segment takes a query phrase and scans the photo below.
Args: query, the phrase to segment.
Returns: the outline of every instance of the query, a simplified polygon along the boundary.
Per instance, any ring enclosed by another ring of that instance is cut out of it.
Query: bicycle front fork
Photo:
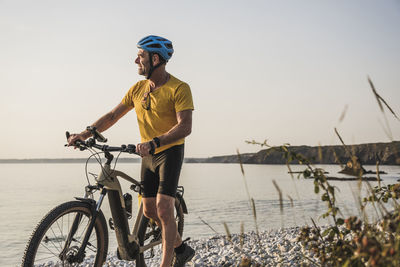
[[[78,263],[82,262],[85,256],[85,250],[94,227],[98,214],[99,214],[101,205],[107,192],[106,188],[102,188],[99,199],[97,203],[92,199],[87,198],[89,193],[85,192],[85,198],[75,198],[78,200],[84,202],[89,203],[91,207],[91,215],[92,215],[81,246],[76,254],[77,255],[67,255],[70,245],[74,238],[74,236],[77,230],[82,218],[82,214],[77,214],[74,219],[66,241],[64,247],[59,256],[62,261],[67,261],[71,263],[78,262]]]

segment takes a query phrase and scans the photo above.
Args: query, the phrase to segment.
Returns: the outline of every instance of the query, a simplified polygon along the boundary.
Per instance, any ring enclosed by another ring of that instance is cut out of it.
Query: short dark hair
[[[161,63],[166,63],[167,61],[158,53],[152,53],[158,55],[160,62]]]

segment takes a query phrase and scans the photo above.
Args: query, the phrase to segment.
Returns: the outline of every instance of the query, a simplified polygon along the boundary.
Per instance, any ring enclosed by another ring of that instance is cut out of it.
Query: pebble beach
[[[307,266],[315,266],[310,260],[317,262],[313,257],[297,240],[300,231],[300,227],[295,227],[261,232],[258,235],[254,232],[245,233],[242,238],[237,234],[233,234],[230,239],[225,236],[214,236],[207,239],[189,240],[187,243],[196,250],[196,254],[192,260],[185,266],[239,266],[243,258],[248,258],[251,262],[251,266],[301,266],[303,262]],[[116,267],[132,267],[136,265],[132,262],[118,260],[114,253],[110,253],[107,260],[103,266]],[[155,267],[159,266],[161,253],[160,248],[157,248],[154,257],[146,261],[147,267]]]

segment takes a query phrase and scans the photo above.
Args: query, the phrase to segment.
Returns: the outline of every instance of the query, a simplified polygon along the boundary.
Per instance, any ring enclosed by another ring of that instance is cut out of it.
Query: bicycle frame
[[[126,205],[119,180],[120,177],[131,183],[131,188],[140,195],[141,185],[138,181],[123,172],[111,169],[111,163],[114,157],[110,152],[125,152],[136,155],[135,146],[130,144],[119,147],[112,147],[104,145],[97,145],[96,140],[100,142],[106,142],[106,139],[93,127],[88,127],[94,137],[85,142],[78,140],[75,144],[81,151],[93,147],[104,152],[107,160],[100,172],[95,178],[98,184],[94,186],[89,184],[86,188],[84,198],[76,198],[77,200],[89,203],[93,211],[93,215],[86,230],[84,238],[77,254],[73,254],[67,255],[67,251],[82,217],[78,214],[75,218],[63,249],[59,256],[60,259],[66,259],[70,262],[82,262],[85,256],[85,250],[89,239],[94,227],[97,217],[101,212],[100,208],[107,193],[115,232],[118,246],[118,258],[124,260],[136,260],[137,267],[144,265],[142,253],[149,249],[161,244],[162,240],[157,238],[144,245],[144,241],[138,236],[143,234],[143,227],[147,222],[147,218],[143,221],[141,221],[143,217],[143,203],[139,197],[139,207],[134,225],[131,234],[130,232],[128,219],[126,209]],[[183,187],[181,187],[176,194],[176,201],[178,201],[183,213],[187,215],[187,208],[183,196]],[[91,198],[93,192],[99,189],[101,190],[99,198],[97,202]],[[66,132],[67,140],[70,136],[69,132]]]
[[[105,189],[108,194],[108,197],[118,246],[118,252],[121,259],[126,260],[133,260],[132,255],[136,255],[137,253],[141,253],[157,245],[161,244],[161,240],[153,242],[143,247],[140,247],[138,237],[139,224],[143,214],[143,204],[140,200],[140,203],[135,223],[131,235],[130,232],[128,220],[126,213],[126,207],[120,183],[119,182],[118,177],[122,178],[133,184],[136,188],[140,188],[140,183],[136,180],[123,172],[116,170],[111,170],[110,165],[106,163],[96,179],[97,183],[103,187],[102,194]],[[96,205],[96,210],[100,209],[102,198],[100,198]],[[85,198],[89,197],[87,192]]]

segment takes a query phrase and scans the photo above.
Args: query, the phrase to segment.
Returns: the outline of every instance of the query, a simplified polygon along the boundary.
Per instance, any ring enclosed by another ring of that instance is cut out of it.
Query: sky
[[[400,0],[373,1],[365,0],[343,1],[268,1],[203,0],[199,1],[144,1],[40,0],[34,1],[0,0],[0,158],[58,158],[85,157],[87,153],[65,148],[65,131],[80,132],[118,104],[131,86],[143,77],[138,75],[134,60],[137,53],[136,43],[145,35],[156,34],[173,41],[175,52],[166,70],[191,86],[195,107],[192,133],[186,140],[186,157],[205,157],[230,154],[259,151],[259,146],[246,144],[246,140],[266,141],[271,145],[335,145],[340,143],[334,132],[335,126],[347,144],[385,142],[400,139],[400,123],[387,109],[382,113],[367,81],[367,75],[371,78],[378,92],[400,117]],[[112,145],[138,143],[140,139],[135,112],[131,111],[104,134]],[[338,120],[346,109],[344,120]],[[392,135],[386,133],[388,124]]]

